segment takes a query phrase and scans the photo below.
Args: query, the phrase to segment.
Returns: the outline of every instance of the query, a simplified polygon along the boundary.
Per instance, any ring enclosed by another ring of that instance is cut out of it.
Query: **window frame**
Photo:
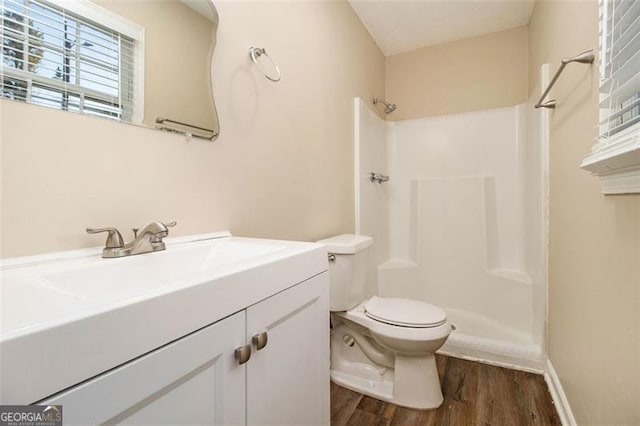
[[[601,137],[603,130],[602,117],[600,117],[598,125],[598,139],[591,151],[583,160],[580,167],[599,177],[602,193],[606,195],[615,194],[640,193],[640,123],[636,123],[625,129],[608,137]],[[599,18],[598,24],[603,34],[600,38],[599,50],[601,58],[607,53],[608,41],[604,40],[607,33],[607,3],[611,0],[603,0],[604,9]],[[600,82],[598,86],[598,109],[602,96],[602,88],[606,81],[601,64],[600,69]]]
[[[134,62],[133,73],[134,88],[133,93],[133,108],[130,115],[121,121],[141,125],[144,117],[144,52],[145,28],[101,6],[86,0],[40,0],[67,11],[81,18],[112,30],[132,39],[134,44],[133,51],[133,58]],[[83,98],[87,97],[98,102],[104,101],[104,93],[71,82],[67,83],[43,78],[41,82],[32,72],[2,66],[2,74],[26,81],[29,88],[26,101],[28,103],[31,96],[31,86],[38,83],[45,84],[51,86],[52,90],[57,89],[67,90],[70,94]],[[122,79],[120,72],[118,76]]]

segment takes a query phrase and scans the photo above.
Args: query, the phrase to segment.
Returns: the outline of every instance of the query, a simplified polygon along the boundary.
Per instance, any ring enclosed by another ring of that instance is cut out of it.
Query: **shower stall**
[[[380,296],[409,298],[438,305],[445,310],[455,330],[441,351],[452,355],[533,370],[543,369],[547,285],[546,280],[546,184],[546,141],[540,115],[527,103],[518,106],[404,121],[384,121],[374,113],[368,103],[356,97],[355,114],[356,232],[375,238],[370,272],[373,288]],[[387,182],[371,179],[372,174],[391,177]]]

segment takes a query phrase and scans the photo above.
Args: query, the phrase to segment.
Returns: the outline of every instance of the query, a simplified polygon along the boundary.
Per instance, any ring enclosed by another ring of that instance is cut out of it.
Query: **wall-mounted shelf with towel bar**
[[[543,93],[538,103],[533,106],[537,109],[541,107],[546,108],[552,108],[552,109],[556,107],[556,100],[552,99],[545,102],[544,100],[547,96],[566,66],[570,63],[593,64],[595,57],[593,50],[588,50],[583,52],[572,58],[562,58],[561,65],[554,76],[546,89]]]
[[[156,123],[156,128],[172,132],[186,135],[188,139],[192,137],[195,137],[208,140],[214,140],[220,134],[212,129],[201,127],[162,117],[157,117],[155,121]]]

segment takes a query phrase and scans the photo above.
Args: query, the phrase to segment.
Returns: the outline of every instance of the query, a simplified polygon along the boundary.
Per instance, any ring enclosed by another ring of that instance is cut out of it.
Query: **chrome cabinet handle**
[[[237,360],[238,360],[238,364],[241,365],[245,363],[250,359],[251,355],[251,347],[250,345],[246,345],[235,349],[234,355]]]
[[[107,240],[106,241],[105,248],[120,248],[124,246],[124,242],[122,237],[120,233],[116,228],[112,227],[106,227],[104,228],[86,228],[86,232],[89,234],[95,234],[104,232],[108,232]]]
[[[266,331],[261,333],[257,334],[252,337],[252,342],[256,347],[257,351],[262,349],[267,345],[268,341],[268,336]]]
[[[336,255],[331,253],[329,253],[328,256],[328,261],[331,262],[335,262],[336,260]]]

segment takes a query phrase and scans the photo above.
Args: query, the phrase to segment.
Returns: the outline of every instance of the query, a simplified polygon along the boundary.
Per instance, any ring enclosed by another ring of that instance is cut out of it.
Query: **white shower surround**
[[[454,355],[533,370],[543,370],[546,308],[545,171],[545,143],[539,129],[539,116],[528,103],[512,107],[404,121],[386,122],[377,117],[361,99],[355,99],[356,232],[374,237],[373,263],[370,270],[379,295],[386,297],[406,297],[435,304],[445,309],[450,320],[457,328],[442,351]],[[368,174],[373,171],[391,175],[390,183],[381,185],[368,181]]]

